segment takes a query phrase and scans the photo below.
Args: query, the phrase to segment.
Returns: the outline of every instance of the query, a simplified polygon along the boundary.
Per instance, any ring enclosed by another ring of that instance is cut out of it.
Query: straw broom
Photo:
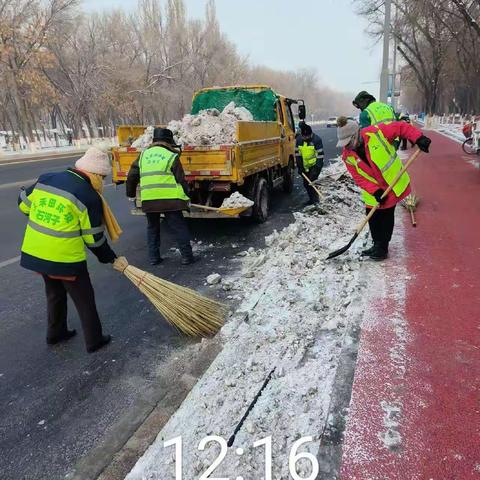
[[[137,286],[142,293],[147,297],[168,322],[178,330],[186,335],[203,337],[215,334],[222,327],[227,311],[227,306],[203,296],[188,288],[180,286],[162,279],[129,264],[125,257],[118,257],[114,264],[114,268],[122,273]]]
[[[416,194],[412,193],[411,192],[402,202],[402,204],[410,213],[411,218],[412,226],[416,227],[416,221],[414,213],[420,200],[418,196]]]

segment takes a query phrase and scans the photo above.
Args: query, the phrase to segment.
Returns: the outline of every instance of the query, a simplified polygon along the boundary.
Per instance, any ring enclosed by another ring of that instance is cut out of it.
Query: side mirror
[[[304,104],[300,104],[299,106],[298,104],[298,115],[299,119],[304,120],[306,117],[306,108]]]

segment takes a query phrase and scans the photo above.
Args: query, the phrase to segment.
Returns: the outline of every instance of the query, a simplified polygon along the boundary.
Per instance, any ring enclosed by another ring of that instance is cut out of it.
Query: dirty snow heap
[[[181,145],[199,146],[204,145],[210,145],[229,144],[235,141],[236,125],[238,121],[253,121],[253,116],[245,107],[237,107],[234,102],[230,102],[221,112],[214,108],[200,111],[197,115],[186,114],[181,121],[174,120],[170,122],[167,127],[173,132],[176,142]]]
[[[254,202],[244,196],[239,192],[234,192],[233,194],[223,200],[221,208],[230,208],[245,207],[249,207],[253,206]]]
[[[199,113],[194,115],[190,114],[185,115],[182,120],[173,120],[166,127],[173,132],[176,143],[180,145],[199,146],[205,146],[225,144],[229,144],[235,141],[236,127],[237,121],[253,121],[253,117],[249,110],[244,107],[237,107],[234,102],[230,102],[221,112],[214,108],[200,111]],[[142,135],[140,136],[132,143],[132,147],[139,149],[144,149],[152,144],[154,126],[148,126]]]

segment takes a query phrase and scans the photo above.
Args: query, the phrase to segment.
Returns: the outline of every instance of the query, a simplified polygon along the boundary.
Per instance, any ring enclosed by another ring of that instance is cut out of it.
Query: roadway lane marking
[[[37,179],[30,179],[22,181],[14,182],[3,184],[0,185],[0,189],[4,189],[13,187],[17,187],[31,185]]]
[[[13,187],[28,186],[34,183],[37,179],[33,178],[35,179],[30,179],[22,181],[8,183],[4,184],[0,184],[0,190],[9,188]],[[104,185],[104,188],[114,186],[114,183],[112,183]]]
[[[81,152],[73,154],[59,155],[55,157],[51,157],[35,159],[30,160],[14,161],[0,161],[0,166],[14,165],[18,165],[28,163],[35,163],[39,162],[56,160],[60,160],[68,158],[73,158],[82,156],[84,154]]]
[[[19,261],[20,260],[20,256],[16,256],[16,257],[10,259],[2,262],[0,262],[0,269],[12,264],[13,264]]]

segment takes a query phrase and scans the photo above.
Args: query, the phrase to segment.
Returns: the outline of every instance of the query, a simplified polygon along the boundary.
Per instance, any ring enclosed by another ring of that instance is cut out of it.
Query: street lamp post
[[[388,98],[389,65],[389,55],[391,19],[391,0],[385,0],[384,36],[383,41],[383,55],[382,68],[380,80],[380,101],[387,102]]]

